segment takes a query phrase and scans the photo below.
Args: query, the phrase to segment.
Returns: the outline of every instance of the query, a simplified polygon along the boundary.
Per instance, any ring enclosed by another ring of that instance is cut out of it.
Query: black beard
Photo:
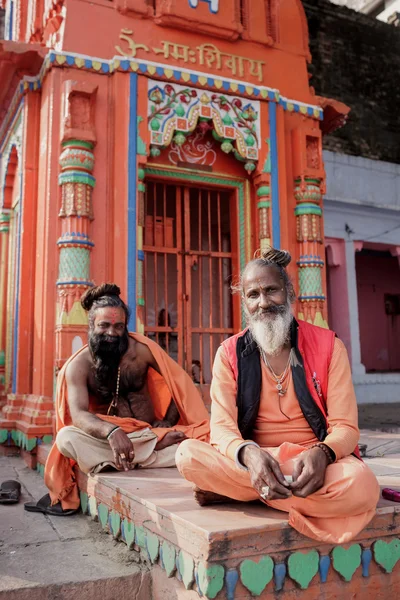
[[[89,332],[89,347],[93,360],[94,372],[95,378],[98,388],[97,393],[104,401],[111,402],[115,391],[112,387],[116,385],[119,364],[122,357],[129,347],[129,336],[126,328],[124,333],[121,337],[117,336],[110,336],[106,334],[98,334]]]

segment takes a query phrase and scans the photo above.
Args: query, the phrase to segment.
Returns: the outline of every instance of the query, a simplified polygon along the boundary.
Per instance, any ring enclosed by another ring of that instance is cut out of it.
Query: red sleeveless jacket
[[[327,434],[327,398],[329,367],[333,352],[335,335],[333,331],[315,326],[303,321],[298,322],[293,318],[291,330],[291,341],[300,365],[292,368],[295,391],[304,415],[318,439],[322,442]],[[237,402],[240,422],[242,409],[243,415],[243,427],[239,427],[243,433],[250,433],[258,412],[259,398],[261,391],[261,369],[258,349],[248,328],[223,342],[223,346],[234,376],[238,383],[238,393]],[[251,397],[257,396],[256,402],[252,402]],[[359,458],[358,446],[354,452]]]

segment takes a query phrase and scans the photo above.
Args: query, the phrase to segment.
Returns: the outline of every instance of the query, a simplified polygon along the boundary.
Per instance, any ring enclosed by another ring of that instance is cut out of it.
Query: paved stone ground
[[[127,552],[125,544],[114,542],[110,535],[101,533],[99,526],[82,514],[66,518],[45,516],[24,511],[23,502],[37,500],[47,492],[42,478],[34,471],[26,467],[22,459],[15,457],[0,457],[0,482],[9,479],[21,481],[22,489],[20,503],[12,505],[0,505],[0,600],[74,600],[80,598],[87,600],[129,600],[151,600],[151,576],[144,566],[135,564],[137,556],[136,552]]]
[[[393,432],[400,431],[400,403],[386,403],[382,404],[358,404],[359,422],[360,429],[379,430]]]
[[[381,431],[361,430],[360,443],[367,444],[366,456],[364,459],[369,466],[378,478],[381,487],[388,487],[400,491],[400,433],[392,433]],[[381,499],[379,506],[393,505],[392,503],[385,500]]]

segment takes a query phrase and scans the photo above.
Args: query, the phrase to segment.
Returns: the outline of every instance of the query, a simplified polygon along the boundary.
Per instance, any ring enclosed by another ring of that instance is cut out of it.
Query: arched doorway
[[[211,383],[211,371],[215,354],[222,341],[234,333],[232,300],[230,287],[233,269],[234,233],[236,228],[235,199],[231,191],[214,187],[168,183],[164,181],[148,181],[145,205],[144,266],[145,334],[161,345],[173,359],[182,365],[196,383],[207,384]]]
[[[1,252],[1,259],[2,269],[0,281],[0,296],[1,300],[0,319],[0,341],[3,360],[3,384],[5,393],[12,391],[13,386],[15,337],[16,333],[18,312],[17,299],[18,275],[18,262],[19,250],[18,246],[19,232],[20,195],[19,160],[17,147],[13,146],[9,154],[4,183],[4,198],[2,214],[7,215],[7,226],[3,232]]]

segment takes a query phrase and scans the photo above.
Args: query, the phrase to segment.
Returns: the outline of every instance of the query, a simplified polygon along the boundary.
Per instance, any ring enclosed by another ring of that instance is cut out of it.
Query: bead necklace
[[[283,373],[279,376],[275,373],[270,363],[266,354],[263,349],[260,349],[262,357],[268,369],[269,369],[276,384],[276,388],[280,397],[285,395],[288,389],[289,383],[286,387],[286,389],[283,388],[283,384],[285,381],[289,373],[291,359],[292,349],[290,351],[287,363]]]
[[[116,386],[116,391],[107,411],[107,415],[109,415],[112,410],[117,408],[118,400],[119,396],[120,376],[120,367],[118,367],[117,381]]]

